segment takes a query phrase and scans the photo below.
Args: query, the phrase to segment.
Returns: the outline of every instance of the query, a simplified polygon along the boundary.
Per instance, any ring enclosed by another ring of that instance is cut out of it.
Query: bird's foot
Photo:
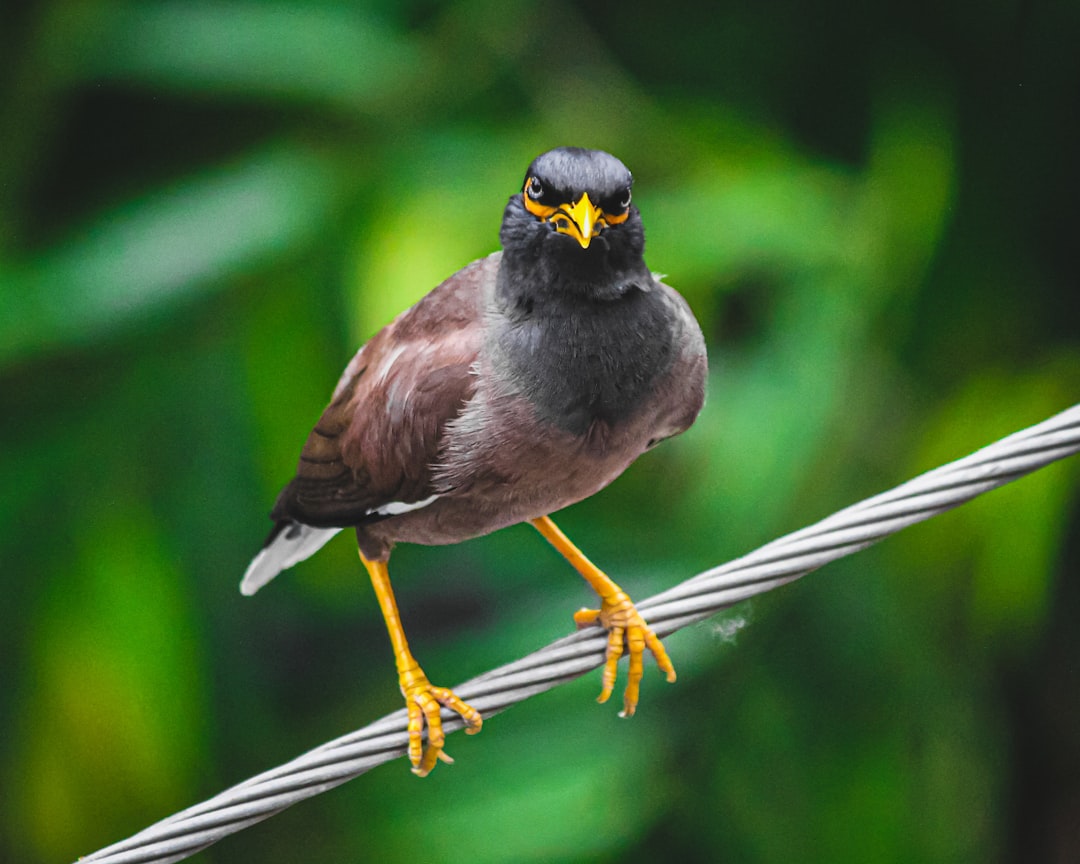
[[[652,653],[660,670],[664,672],[670,684],[676,680],[675,670],[662,643],[642,617],[627,594],[617,587],[603,598],[600,609],[581,609],[573,616],[579,629],[598,624],[608,630],[608,641],[601,693],[597,701],[602,703],[608,700],[613,690],[617,673],[617,664],[625,649],[629,656],[629,664],[627,684],[624,694],[624,707],[619,716],[628,717],[635,713],[644,666],[643,655],[646,648]]]
[[[405,698],[408,714],[408,756],[414,774],[421,777],[427,776],[439,761],[453,763],[452,759],[444,750],[445,736],[442,726],[440,708],[445,707],[460,714],[466,725],[466,734],[475,734],[481,730],[482,720],[480,713],[458,697],[451,689],[432,685],[417,665],[402,672],[399,677],[401,690]],[[427,728],[427,748],[424,747],[423,734],[425,724]]]

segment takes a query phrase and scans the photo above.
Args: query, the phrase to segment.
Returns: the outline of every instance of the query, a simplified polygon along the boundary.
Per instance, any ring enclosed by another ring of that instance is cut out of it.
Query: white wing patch
[[[406,503],[402,502],[391,502],[368,510],[367,515],[376,515],[387,516],[398,515],[423,508],[435,501],[440,495],[434,494],[429,497],[419,501]]]

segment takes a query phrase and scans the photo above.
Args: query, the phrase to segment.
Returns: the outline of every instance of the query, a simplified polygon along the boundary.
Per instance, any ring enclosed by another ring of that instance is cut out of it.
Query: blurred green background
[[[5,3],[0,18],[0,861],[67,862],[400,706],[384,625],[347,535],[249,600],[237,582],[269,527],[266,514],[347,359],[383,323],[466,262],[495,250],[502,208],[537,152],[566,143],[610,149],[631,167],[648,234],[648,262],[689,298],[711,342],[709,405],[692,431],[645,457],[609,490],[565,512],[559,524],[636,596],[647,595],[1071,405],[1080,391],[1078,194],[1080,187],[1080,3],[891,3],[469,2],[58,2]],[[667,641],[681,678],[672,688],[650,667],[635,719],[594,704],[598,672],[491,719],[480,737],[450,739],[457,764],[419,782],[399,760],[203,852],[196,861],[568,862],[589,861],[1080,861],[1080,519],[1077,461],[1059,464]],[[434,680],[451,685],[565,634],[588,591],[536,533],[520,526],[452,548],[400,547],[392,570],[414,649]]]

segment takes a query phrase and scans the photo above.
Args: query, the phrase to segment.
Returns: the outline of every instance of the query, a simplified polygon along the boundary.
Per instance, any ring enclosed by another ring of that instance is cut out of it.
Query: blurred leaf
[[[902,91],[895,84],[880,91],[872,135],[869,168],[859,205],[852,215],[850,251],[869,275],[867,290],[905,287],[921,279],[937,248],[952,211],[957,157],[954,111],[946,85],[938,83],[933,87],[913,87],[910,91]]]
[[[0,293],[0,364],[61,345],[88,345],[107,337],[133,321],[161,313],[188,297],[223,287],[225,277],[259,267],[318,236],[341,192],[332,162],[315,154],[284,145],[259,152],[240,162],[189,179],[171,189],[122,206],[15,273],[1,274],[8,282]]]
[[[21,793],[6,815],[22,840],[26,859],[71,860],[88,837],[107,838],[102,826],[116,832],[127,814],[146,819],[162,815],[192,792],[197,766],[204,758],[199,724],[177,723],[175,719],[199,716],[205,709],[191,599],[163,544],[163,536],[136,501],[112,498],[110,508],[83,522],[73,541],[74,553],[52,577],[46,604],[33,637],[33,666],[14,761],[15,775],[22,778]]]
[[[1075,458],[1047,468],[928,523],[916,533],[898,539],[896,547],[907,569],[918,578],[919,590],[941,599],[942,594],[959,594],[972,635],[1024,649],[1043,624],[1055,591],[1054,578],[1067,524],[1067,504],[1074,492],[1080,465]],[[941,465],[1020,427],[1017,417],[1033,423],[1066,408],[1080,390],[1080,357],[1065,354],[1047,360],[1028,370],[986,370],[971,379],[922,429],[923,443],[916,451],[915,466]]]
[[[731,164],[729,156],[679,179],[679,186],[662,190],[642,190],[640,197],[646,223],[650,258],[677,275],[680,285],[727,273],[764,268],[770,271],[814,269],[836,263],[842,256],[845,226],[842,218],[850,203],[847,176],[840,170],[808,165],[793,153],[774,161],[756,157],[747,163]]]
[[[499,249],[499,229],[506,201],[518,187],[521,165],[510,167],[508,157],[476,158],[481,149],[493,147],[490,140],[464,132],[436,139],[422,150],[410,150],[408,162],[398,171],[382,178],[381,186],[368,209],[368,218],[356,259],[364,265],[355,275],[355,337],[358,344],[469,262]],[[494,150],[502,154],[522,149],[519,141],[508,139]],[[413,170],[415,162],[430,166],[427,170]]]
[[[378,103],[387,105],[415,79],[423,58],[407,41],[367,12],[349,4],[316,4],[283,1],[270,3],[239,2],[229,3],[191,2],[123,3],[109,17],[109,31],[103,35],[86,74],[169,90],[242,95],[247,99],[292,99],[321,102],[347,109],[365,108]]]

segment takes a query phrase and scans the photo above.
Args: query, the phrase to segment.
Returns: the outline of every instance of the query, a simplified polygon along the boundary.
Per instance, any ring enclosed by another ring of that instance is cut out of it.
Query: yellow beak
[[[579,243],[583,249],[587,249],[593,237],[600,233],[597,229],[598,223],[603,217],[602,210],[591,202],[586,192],[578,202],[568,207],[562,207],[554,214],[550,218],[559,232],[573,236]]]

